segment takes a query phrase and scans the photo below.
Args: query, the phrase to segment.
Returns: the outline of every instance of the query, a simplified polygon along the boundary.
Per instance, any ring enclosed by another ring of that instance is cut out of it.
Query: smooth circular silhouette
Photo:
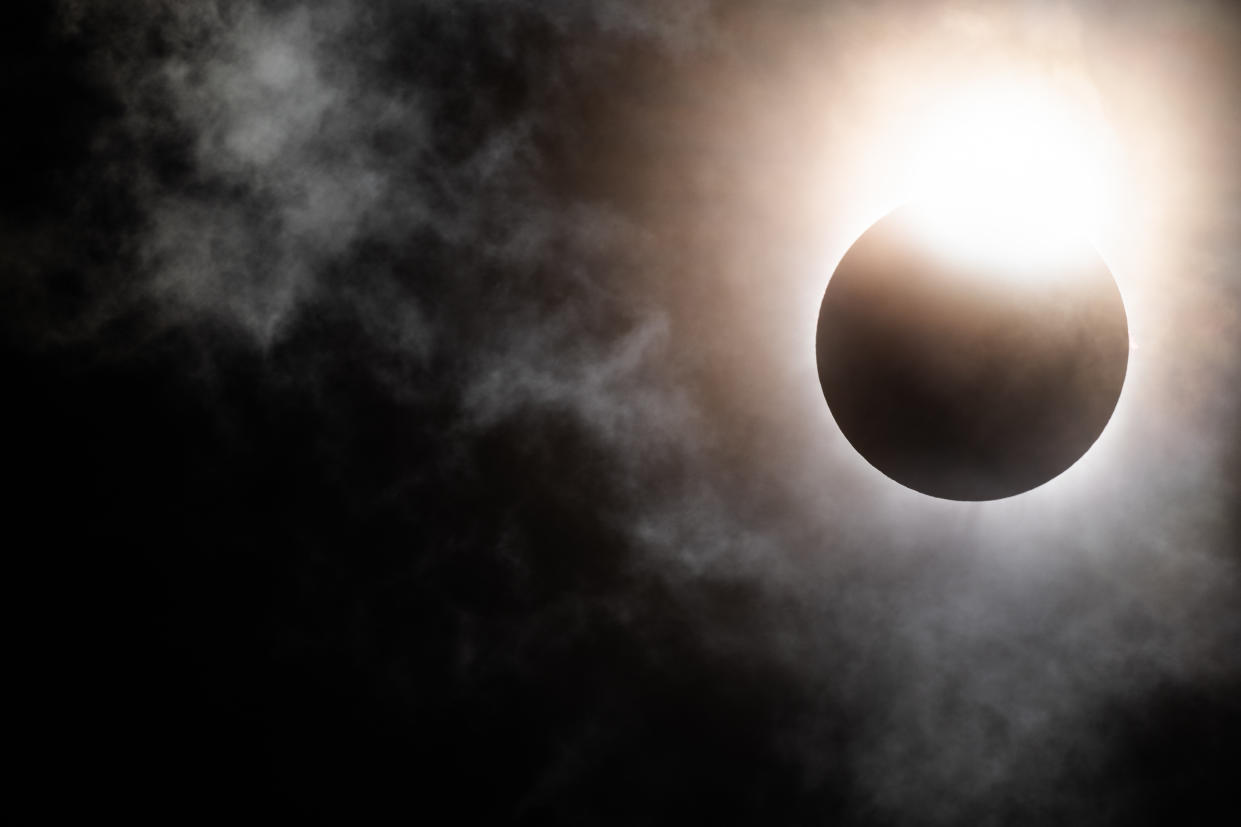
[[[832,276],[823,299],[817,330],[818,372],[828,407],[846,438],[865,459],[890,478],[914,490],[940,498],[972,501],[998,499],[1025,492],[1059,475],[1080,458],[1101,434],[1117,403],[1126,373],[1129,343],[1126,317],[1120,293],[1105,263],[1084,238],[1074,242],[1055,256],[1025,255],[1017,248],[1011,256],[971,255],[941,244],[919,224],[919,208],[904,206],[877,222],[853,244]],[[1004,241],[1004,233],[994,233],[982,242]]]

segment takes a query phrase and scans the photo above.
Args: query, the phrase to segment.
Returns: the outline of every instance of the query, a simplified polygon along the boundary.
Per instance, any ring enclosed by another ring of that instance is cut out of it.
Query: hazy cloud
[[[776,105],[810,106],[783,87],[787,67],[763,50],[783,36],[797,54],[852,55],[889,40],[878,27],[822,27],[816,3],[773,4],[730,15],[721,3],[475,1],[460,3],[186,4],[153,1],[116,12],[103,3],[62,3],[68,29],[109,31],[112,45],[99,59],[123,111],[105,132],[126,153],[107,159],[117,196],[131,198],[137,215],[128,242],[136,268],[123,294],[153,301],[163,325],[222,324],[260,350],[277,347],[305,318],[331,311],[352,316],[380,349],[420,368],[457,417],[442,438],[469,440],[524,417],[569,416],[599,448],[597,471],[624,491],[623,504],[600,517],[634,553],[620,568],[638,583],[658,582],[704,647],[787,678],[790,714],[780,733],[813,784],[816,766],[841,760],[871,808],[903,824],[1000,823],[1032,798],[1069,817],[1092,812],[1089,795],[1068,783],[1107,762],[1107,736],[1089,728],[1101,711],[1169,682],[1194,686],[1236,673],[1241,630],[1236,545],[1239,303],[1236,163],[1194,173],[1203,205],[1152,225],[1168,232],[1170,254],[1126,286],[1141,338],[1122,408],[1091,463],[1031,494],[998,504],[947,504],[884,489],[828,426],[817,387],[803,388],[795,371],[763,361],[797,336],[765,292],[788,286],[790,232],[767,243],[762,207],[795,199],[772,183],[796,179],[775,161],[757,170],[743,138],[804,123]],[[1142,11],[1117,32],[1108,13],[1067,5],[1047,19],[1041,5],[1019,4],[1058,54],[1094,40],[1142,42]],[[1210,71],[1179,105],[1206,156],[1226,158],[1241,115],[1208,111],[1235,90]],[[825,119],[846,147],[862,90],[856,75],[823,57]],[[945,28],[971,42],[991,38],[991,7],[954,3]],[[548,615],[569,625],[597,595],[567,595],[511,633],[550,637]],[[1187,61],[1216,16],[1196,5],[1174,21],[1189,34],[1170,49]],[[605,739],[593,721],[565,745],[549,786]],[[374,364],[394,398],[420,393],[407,370]],[[585,155],[602,183],[558,180],[571,153]],[[629,129],[601,136],[584,124],[593,103]],[[626,579],[604,611],[621,618],[641,598]],[[467,612],[459,633],[462,664],[481,652]],[[1135,137],[1134,155],[1175,165],[1153,138]],[[652,80],[634,61],[660,58],[684,74]],[[528,550],[516,543],[489,551],[519,573]],[[846,18],[905,23],[900,3]],[[847,745],[826,718],[851,715],[859,735]],[[722,84],[706,70],[722,64],[752,86]],[[757,99],[763,108],[733,122],[731,106]],[[97,304],[119,314],[116,290],[99,290]],[[1096,77],[1103,100],[1133,94]],[[757,192],[758,207],[726,201]],[[715,261],[694,259],[708,238]],[[745,25],[770,21],[761,41]]]

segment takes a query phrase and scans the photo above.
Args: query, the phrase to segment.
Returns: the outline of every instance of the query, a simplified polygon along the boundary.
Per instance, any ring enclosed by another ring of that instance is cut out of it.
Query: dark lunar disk
[[[915,208],[904,207],[886,216],[864,233],[843,258],[826,289],[818,322],[817,353],[819,376],[828,406],[846,438],[873,466],[897,482],[933,497],[971,501],[1004,498],[1041,485],[1069,468],[1098,438],[1116,406],[1126,373],[1129,339],[1123,301],[1106,265],[1084,238],[1073,251],[1042,270],[1016,256],[1012,264],[950,254],[917,228]]]

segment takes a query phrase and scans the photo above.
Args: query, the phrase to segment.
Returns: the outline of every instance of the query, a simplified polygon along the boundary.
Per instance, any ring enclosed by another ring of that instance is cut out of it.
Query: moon
[[[1085,237],[1059,241],[1056,256],[1032,242],[1023,247],[994,213],[974,230],[976,255],[926,232],[922,216],[936,213],[932,205],[906,205],[874,223],[847,251],[828,283],[819,314],[816,349],[819,378],[829,410],[848,442],[874,467],[893,480],[923,494],[951,500],[978,501],[1010,497],[1042,485],[1071,467],[1099,437],[1118,403],[1128,364],[1129,334],[1122,296],[1107,266]]]

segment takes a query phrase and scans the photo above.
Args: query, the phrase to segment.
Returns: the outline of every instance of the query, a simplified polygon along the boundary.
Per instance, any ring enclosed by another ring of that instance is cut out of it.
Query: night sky
[[[295,822],[566,825],[1233,825],[1241,823],[1241,18],[1224,2],[825,3],[808,0],[326,0],[320,3],[69,0],[5,5],[0,143],[0,361],[5,379],[6,550],[21,787],[47,817],[70,813],[166,824],[275,817]],[[940,501],[898,486],[862,461],[833,424],[815,374],[815,320],[831,269],[887,196],[905,116],[953,78],[981,75],[1011,60],[1086,87],[1125,158],[1127,241],[1103,250],[1126,304],[1132,340],[1126,384],[1110,426],[1082,461],[1037,490],[995,502]]]

